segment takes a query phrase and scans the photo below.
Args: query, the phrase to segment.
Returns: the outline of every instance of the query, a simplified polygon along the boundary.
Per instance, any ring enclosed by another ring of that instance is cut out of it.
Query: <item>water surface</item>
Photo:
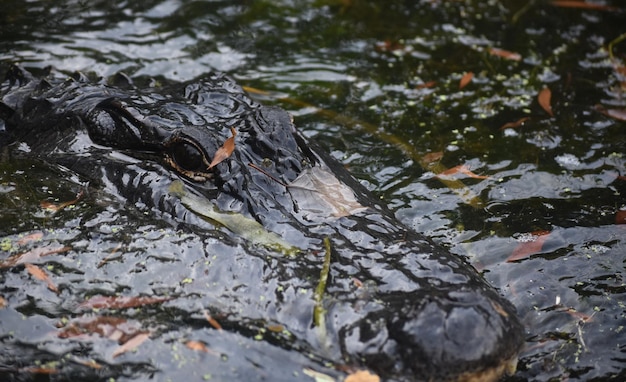
[[[513,381],[600,380],[625,377],[626,361],[626,234],[624,220],[626,181],[626,125],[621,116],[626,108],[626,42],[609,44],[625,32],[625,5],[617,1],[600,3],[604,8],[561,7],[547,1],[287,1],[65,1],[5,1],[0,19],[0,59],[38,70],[50,65],[60,70],[90,72],[106,77],[122,71],[137,80],[188,80],[213,69],[228,72],[242,84],[269,93],[256,97],[291,111],[301,132],[321,143],[372,191],[392,207],[400,220],[465,257],[504,295],[514,303],[526,327],[526,345]],[[6,254],[37,248],[73,248],[48,255],[39,261],[76,295],[123,292],[141,296],[177,284],[187,295],[225,292],[208,280],[196,282],[209,267],[237,266],[237,260],[213,262],[199,239],[123,206],[105,193],[91,196],[56,214],[41,208],[41,200],[71,200],[81,187],[80,179],[41,161],[3,161],[0,182],[2,252]],[[157,373],[158,365],[179,361],[177,370],[165,370],[168,378],[190,377],[185,365],[205,356],[214,376],[232,374],[222,357],[206,356],[183,347],[181,338],[193,337],[217,347],[228,348],[228,341],[201,327],[202,316],[184,316],[204,305],[190,298],[161,308],[149,305],[128,314],[129,332],[150,323],[162,336],[151,339],[152,351],[136,352],[111,375],[121,380]],[[55,322],[68,319],[77,301],[63,301],[18,268],[2,271],[0,293],[17,314],[4,313],[0,329],[33,346],[45,344]],[[252,324],[246,345],[252,360],[266,352]],[[537,99],[543,88],[550,88],[552,116]],[[276,367],[276,380],[303,372]],[[306,355],[286,351],[275,355],[306,362]],[[464,88],[458,84],[470,71],[474,76]],[[111,355],[104,340],[92,345]],[[59,354],[69,354],[57,342],[50,345]],[[30,328],[16,324],[26,318]],[[175,264],[194,264],[192,270]],[[36,233],[36,240],[22,239]]]

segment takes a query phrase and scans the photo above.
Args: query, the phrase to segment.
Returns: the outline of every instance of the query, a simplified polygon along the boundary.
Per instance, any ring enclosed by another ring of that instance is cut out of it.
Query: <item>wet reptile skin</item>
[[[103,82],[91,83],[78,76],[51,75],[44,79],[35,79],[27,72],[13,65],[2,85],[0,111],[5,131],[3,140],[28,144],[30,154],[65,167],[127,201],[137,203],[175,222],[183,222],[200,235],[212,235],[220,240],[241,241],[228,230],[214,226],[185,208],[167,189],[173,180],[182,178],[190,192],[212,201],[222,211],[233,211],[252,218],[304,252],[288,260],[290,265],[271,275],[297,288],[313,290],[317,281],[304,276],[320,270],[322,261],[314,262],[308,254],[323,252],[323,238],[331,239],[332,259],[324,303],[327,344],[319,344],[312,324],[315,301],[308,295],[276,294],[275,281],[261,275],[253,282],[259,294],[269,296],[262,307],[231,295],[233,313],[243,325],[247,320],[264,319],[279,323],[292,332],[302,348],[320,357],[371,369],[384,379],[437,381],[496,380],[514,361],[523,341],[523,329],[511,304],[497,294],[470,265],[416,232],[406,228],[337,162],[299,135],[289,115],[281,109],[264,106],[250,99],[230,78],[222,74],[208,74],[193,81],[156,88],[137,89],[131,84],[115,88]],[[316,166],[327,170],[353,191],[358,202],[367,208],[349,216],[317,218],[304,212],[286,186],[308,168]],[[212,169],[207,168],[219,147],[232,135],[231,128],[236,130],[234,153]],[[284,256],[242,241],[242,250],[254,257],[260,252],[284,260]],[[364,284],[359,289],[354,285],[355,278]]]

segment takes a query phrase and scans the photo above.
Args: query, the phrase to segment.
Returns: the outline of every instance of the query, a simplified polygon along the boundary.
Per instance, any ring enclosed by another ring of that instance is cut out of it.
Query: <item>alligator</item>
[[[27,147],[26,154],[62,166],[131,205],[148,210],[201,236],[237,243],[242,268],[248,259],[263,257],[270,267],[289,261],[290,266],[272,275],[307,293],[276,292],[276,281],[261,275],[250,283],[269,299],[261,306],[235,293],[222,297],[221,306],[232,304],[231,321],[244,326],[255,318],[277,323],[289,330],[299,348],[328,361],[368,369],[385,380],[450,381],[494,381],[513,371],[525,334],[513,306],[488,284],[478,272],[464,260],[399,222],[385,205],[375,197],[336,160],[295,128],[292,117],[284,110],[255,101],[225,73],[209,73],[191,81],[138,88],[125,76],[94,81],[83,75],[53,72],[37,77],[18,65],[11,65],[0,90],[0,124],[3,145]],[[320,272],[324,265],[328,267],[325,284],[309,276]],[[224,223],[218,216],[236,217],[235,223]],[[324,341],[319,340],[320,331],[324,332]]]

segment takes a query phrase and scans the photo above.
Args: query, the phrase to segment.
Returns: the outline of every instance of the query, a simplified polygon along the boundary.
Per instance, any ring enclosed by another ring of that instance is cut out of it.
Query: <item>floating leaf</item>
[[[139,307],[163,302],[171,300],[173,298],[149,297],[137,297],[115,296],[92,296],[89,300],[85,301],[79,305],[79,308],[84,309],[121,309]]]
[[[500,127],[500,130],[504,130],[508,128],[516,128],[522,125],[531,118],[529,117],[524,117],[514,122],[509,122]]]
[[[522,57],[519,53],[509,51],[497,48],[490,48],[488,52],[492,55],[496,56],[510,60],[516,61],[520,61]]]
[[[471,178],[480,179],[487,179],[489,176],[483,176],[473,173],[467,165],[459,165],[442,172],[437,175],[437,177],[450,177],[454,176],[458,174],[463,174]]]
[[[380,382],[380,378],[378,375],[370,373],[369,371],[365,370],[359,370],[347,376],[344,380],[344,382]]]
[[[0,309],[4,309],[7,305],[7,302],[5,298],[1,295],[0,296]]]
[[[549,237],[551,231],[538,231],[532,233],[530,240],[519,243],[517,247],[513,251],[511,255],[506,259],[506,262],[512,262],[528,258],[529,257],[540,252],[541,252],[544,243]]]
[[[538,101],[541,107],[552,117],[554,116],[551,105],[551,90],[547,87],[545,87],[539,92],[538,97]]]
[[[573,0],[555,0],[550,3],[554,6],[566,8],[574,8],[591,10],[595,10],[610,11],[617,10],[618,8],[602,4],[594,3],[588,3],[583,1],[577,0],[579,1]]]
[[[329,171],[318,166],[305,169],[288,187],[294,201],[300,210],[306,212],[306,214],[315,218],[339,217],[352,215],[367,208],[357,202],[354,192],[351,189],[341,182]]]
[[[220,163],[227,158],[230,157],[235,147],[235,137],[237,134],[236,130],[232,127],[230,128],[232,136],[226,140],[222,146],[217,150],[211,163],[209,166],[209,170],[215,166]]]
[[[183,183],[177,180],[170,185],[169,192],[174,195],[178,196],[185,207],[191,211],[205,218],[220,224],[251,243],[264,246],[270,249],[278,251],[286,255],[294,255],[302,251],[298,248],[293,246],[274,233],[267,230],[257,221],[236,213],[228,213],[220,211],[209,200],[187,192]]]
[[[112,357],[114,358],[127,352],[134,350],[138,347],[149,338],[150,334],[149,332],[140,332],[125,342],[120,346],[112,353]]]
[[[58,294],[59,291],[56,285],[52,281],[44,270],[37,266],[29,263],[25,263],[25,267],[28,272],[34,277],[39,280],[46,282],[48,289]]]
[[[459,89],[462,89],[470,83],[474,76],[473,72],[468,72],[464,74],[460,81],[459,85]]]

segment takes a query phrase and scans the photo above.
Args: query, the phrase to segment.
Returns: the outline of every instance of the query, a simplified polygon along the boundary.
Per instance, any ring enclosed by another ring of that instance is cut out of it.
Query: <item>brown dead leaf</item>
[[[235,147],[235,137],[237,133],[235,129],[231,127],[231,137],[226,140],[222,146],[217,150],[211,163],[209,166],[209,170],[215,166],[220,163],[227,158],[230,157]]]
[[[51,212],[56,212],[68,206],[76,204],[82,197],[83,195],[83,191],[82,191],[77,194],[75,199],[69,201],[63,202],[57,204],[47,201],[41,201],[40,204],[41,207]]]
[[[16,244],[20,245],[24,245],[32,242],[41,240],[44,236],[43,232],[39,231],[38,232],[34,232],[24,236],[19,239],[16,243]]]
[[[618,8],[602,4],[594,3],[590,3],[580,0],[576,1],[576,0],[555,0],[550,3],[554,6],[565,8],[572,8],[592,10],[611,11],[617,10]]]
[[[134,350],[138,347],[149,338],[150,334],[149,332],[140,332],[121,345],[112,353],[112,357],[114,358],[127,352]]]
[[[551,90],[547,87],[545,87],[539,92],[538,97],[538,101],[541,107],[552,117],[554,116],[551,105]]]
[[[537,231],[532,233],[533,236],[531,240],[529,241],[520,242],[509,257],[506,260],[506,262],[512,262],[525,259],[531,256],[540,252],[544,243],[550,236],[550,231]]]
[[[615,224],[626,224],[626,210],[618,210],[615,216]]]
[[[563,310],[563,311],[576,319],[580,321],[587,322],[592,322],[593,320],[593,315],[588,315],[584,313],[576,311],[574,308],[567,308]]]
[[[4,260],[0,261],[0,268],[6,268],[25,263],[29,263],[37,261],[39,258],[50,255],[65,252],[70,250],[70,247],[62,246],[44,246],[42,247],[35,248],[28,251],[20,254],[16,254],[11,256]]]
[[[344,382],[380,382],[380,378],[378,375],[370,373],[369,371],[365,370],[359,370],[347,376],[344,380]]]
[[[88,337],[95,334],[101,337],[110,339],[121,343],[141,332],[139,323],[133,321],[129,321],[121,317],[107,316],[97,316],[93,317],[90,316],[86,317],[80,317],[72,320],[60,329],[57,335],[60,338],[77,338]]]
[[[28,272],[34,277],[39,280],[46,282],[48,289],[58,294],[59,291],[56,285],[52,281],[44,270],[37,266],[29,263],[25,263],[25,267]]]
[[[437,84],[436,81],[429,81],[424,83],[416,85],[415,88],[416,89],[431,88],[435,86]]]
[[[474,76],[474,73],[472,72],[468,72],[464,74],[460,81],[459,85],[459,89],[462,89],[469,84],[472,80]]]
[[[503,58],[510,60],[516,61],[520,61],[522,58],[520,54],[518,53],[505,50],[497,48],[489,48],[489,54]]]
[[[626,109],[607,109],[605,108],[601,105],[597,105],[593,108],[597,111],[603,114],[608,117],[621,121],[626,121]]]
[[[209,350],[205,343],[201,341],[190,340],[185,343],[186,347],[192,350],[206,352],[208,354]]]
[[[20,372],[34,374],[46,375],[50,375],[55,374],[59,372],[56,368],[50,367],[27,367],[23,368],[19,368]]]
[[[0,296],[0,309],[3,309],[8,305],[6,300],[1,294]]]
[[[504,130],[508,128],[516,128],[521,126],[527,121],[531,118],[529,117],[524,117],[514,122],[509,122],[500,127],[500,130]]]
[[[441,152],[434,152],[428,153],[422,156],[420,162],[421,163],[423,167],[428,168],[433,164],[440,161],[443,157],[443,152],[439,151]]]
[[[90,368],[95,369],[97,370],[102,369],[103,366],[92,359],[87,360],[78,358],[76,357],[70,357],[71,361],[72,361]]]
[[[285,329],[283,325],[277,324],[270,324],[266,326],[266,329],[270,331],[270,332],[279,333],[283,332],[284,328]]]
[[[440,173],[435,176],[442,178],[448,178],[456,176],[458,174],[463,174],[471,178],[478,179],[487,179],[489,176],[483,176],[473,173],[467,165],[459,165],[454,167]]]
[[[218,321],[213,318],[205,309],[203,312],[206,320],[207,320],[212,327],[220,331],[222,330],[222,328]]]
[[[92,296],[89,300],[82,302],[79,306],[80,309],[120,309],[131,308],[160,303],[171,300],[173,298],[151,297],[140,296],[138,297],[116,296]]]
[[[104,259],[100,261],[100,262],[96,267],[96,268],[100,268],[113,259],[113,257],[118,258],[122,256],[116,256],[117,252],[122,248],[122,244],[120,242]]]

